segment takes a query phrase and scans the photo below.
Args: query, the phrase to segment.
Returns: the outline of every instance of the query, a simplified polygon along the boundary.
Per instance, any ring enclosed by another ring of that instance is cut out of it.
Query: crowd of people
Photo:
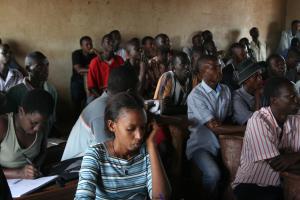
[[[279,172],[300,170],[300,117],[299,113],[300,105],[299,93],[300,83],[300,21],[294,20],[291,24],[291,29],[282,33],[277,51],[267,54],[266,45],[259,37],[259,29],[253,26],[249,31],[251,42],[245,37],[230,45],[229,51],[217,50],[212,32],[207,30],[195,34],[192,39],[192,46],[177,50],[172,47],[168,35],[161,33],[154,37],[133,38],[123,44],[119,30],[113,30],[102,37],[100,49],[94,48],[92,38],[88,36],[80,37],[80,48],[72,53],[72,75],[70,85],[71,100],[77,120],[70,132],[61,161],[83,156],[75,199],[175,199],[174,191],[170,170],[172,166],[174,139],[168,129],[160,124],[145,106],[144,100],[152,99],[159,100],[160,112],[167,115],[186,115],[190,123],[188,128],[189,134],[184,146],[185,156],[202,173],[201,180],[202,186],[208,199],[220,199],[224,191],[224,180],[225,176],[220,151],[219,134],[244,133],[244,139],[239,167],[232,186],[236,199],[283,199]],[[41,175],[39,167],[43,162],[47,141],[56,129],[56,104],[58,96],[55,87],[48,82],[49,70],[49,61],[43,53],[38,51],[29,53],[25,59],[25,68],[21,67],[14,58],[9,45],[0,43],[0,115],[0,164],[6,178],[35,178]],[[29,158],[34,164],[28,163]]]

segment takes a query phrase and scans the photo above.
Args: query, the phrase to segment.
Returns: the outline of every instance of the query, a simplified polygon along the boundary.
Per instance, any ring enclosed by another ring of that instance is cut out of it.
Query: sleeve
[[[147,152],[147,188],[150,199],[152,199],[152,177],[151,164],[149,155]]]
[[[75,200],[84,199],[89,199],[91,200],[96,198],[96,189],[98,178],[100,175],[100,171],[98,163],[99,158],[98,157],[97,148],[95,147],[90,147],[83,158],[80,171],[79,174],[79,180],[75,196]]]
[[[90,64],[87,77],[87,81],[88,89],[97,88],[97,60],[95,59],[93,59]]]
[[[72,64],[73,66],[77,64],[82,64],[79,51],[74,51],[72,54]]]
[[[283,53],[284,55],[284,51],[290,47],[288,47],[287,38],[287,34],[284,30],[281,35],[280,43],[279,44],[278,49],[278,53],[282,55]]]
[[[157,85],[155,92],[154,99],[163,99],[167,97],[171,97],[172,95],[172,82],[171,78],[173,78],[168,74],[163,74],[160,78]]]
[[[201,124],[202,125],[203,125],[215,117],[213,113],[209,108],[207,105],[205,97],[200,95],[200,94],[193,94],[188,97],[188,103],[187,101],[188,107],[188,118],[192,120],[194,119],[195,120]],[[190,115],[192,112],[192,116]],[[193,119],[191,119],[192,117]]]
[[[244,125],[252,115],[253,113],[253,112],[249,110],[247,103],[243,101],[241,97],[236,93],[234,93],[233,96],[233,120],[239,124],[240,125]]]
[[[255,162],[264,160],[276,157],[276,156],[280,155],[278,148],[277,148],[275,143],[276,141],[275,134],[271,129],[271,128],[265,120],[257,114],[254,115],[254,116],[249,119],[247,126],[245,135],[245,139],[246,139],[250,149],[251,149],[253,156]]]

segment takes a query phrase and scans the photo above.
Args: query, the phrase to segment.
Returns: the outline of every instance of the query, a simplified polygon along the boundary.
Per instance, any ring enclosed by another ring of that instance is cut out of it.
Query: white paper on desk
[[[10,188],[11,193],[13,198],[16,198],[34,191],[48,183],[54,180],[59,176],[57,175],[53,175],[55,176],[40,177],[42,178],[32,179],[8,179],[8,184]],[[18,181],[19,180],[21,181]]]

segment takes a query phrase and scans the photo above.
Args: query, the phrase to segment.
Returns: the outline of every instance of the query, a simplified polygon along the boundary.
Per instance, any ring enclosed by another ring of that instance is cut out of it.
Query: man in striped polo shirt
[[[299,109],[299,97],[292,83],[284,78],[270,78],[266,84],[264,90],[264,94],[267,104],[258,111],[255,112],[248,122],[244,138],[240,163],[233,185],[236,198],[245,200],[250,199],[261,199],[266,200],[270,199],[275,200],[283,198],[282,191],[280,187],[280,176],[279,172],[300,170],[300,115],[296,115]]]

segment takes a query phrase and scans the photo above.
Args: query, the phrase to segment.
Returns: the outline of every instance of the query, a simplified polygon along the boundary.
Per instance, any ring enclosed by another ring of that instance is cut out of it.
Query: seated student
[[[157,127],[155,122],[150,123],[151,127],[147,128],[147,116],[144,107],[144,103],[141,98],[129,92],[122,92],[112,97],[105,108],[105,130],[110,134],[114,135],[114,139],[106,142],[97,144],[89,148],[84,157],[83,157],[75,199],[147,199],[148,196],[152,199],[169,199],[170,195],[170,187],[164,169],[160,160],[157,148],[154,140]]]
[[[202,172],[203,176],[202,183],[207,195],[213,199],[218,196],[218,186],[221,178],[220,161],[220,152],[219,150],[220,146],[217,138],[215,134],[224,133],[240,132],[244,130],[244,127],[225,125],[223,123],[227,117],[231,115],[231,92],[227,86],[219,83],[222,77],[221,68],[217,58],[213,56],[203,56],[199,61],[200,68],[202,75],[202,82],[195,87],[189,95],[187,100],[188,110],[188,119],[194,122],[194,126],[188,127],[191,133],[187,143],[186,154],[188,159],[192,160]]]
[[[1,167],[0,168],[0,199],[3,200],[12,200],[12,198],[9,186],[8,185],[6,178]]]
[[[148,63],[150,59],[151,59],[156,56],[156,50],[154,38],[150,36],[145,36],[142,40],[142,47],[141,58],[144,63]]]
[[[143,94],[144,98],[150,99],[153,98],[155,92],[156,86],[161,75],[169,70],[169,65],[168,58],[169,50],[165,48],[160,48],[158,49],[157,50],[157,56],[156,56],[150,60],[149,61],[147,69],[145,76],[145,81]]]
[[[173,70],[163,73],[158,82],[154,96],[154,99],[158,99],[163,100],[161,109],[162,113],[167,112],[165,113],[172,114],[170,113],[177,114],[186,114],[187,110],[186,103],[187,97],[190,92],[192,88],[192,81],[190,75],[190,64],[189,60],[187,56],[184,52],[178,52],[173,58]]]
[[[108,35],[103,36],[102,41],[103,53],[99,56],[96,57],[91,60],[88,73],[87,80],[88,89],[90,93],[91,98],[90,98],[89,102],[95,98],[100,96],[104,90],[107,86],[108,79],[110,72],[112,69],[120,66],[124,63],[123,59],[119,56],[118,55],[114,55],[113,50],[113,39],[111,35],[107,34]]]
[[[45,126],[49,118],[53,112],[54,104],[53,98],[51,96],[48,92],[38,89],[34,89],[26,93],[22,101],[17,114],[13,113],[9,113],[0,116],[0,165],[4,168],[4,173],[7,178],[17,178],[32,179],[37,177],[39,174],[37,167],[29,163],[28,159],[34,163],[40,162],[40,160],[45,152],[47,141]]]
[[[243,39],[242,37],[239,41],[239,45],[240,43],[244,48],[246,52],[247,56],[247,58],[249,58],[255,61],[256,61],[255,55],[253,50],[251,49],[249,40],[247,39],[249,38],[244,37]]]
[[[275,200],[283,199],[283,192],[281,187],[280,172],[287,171],[300,171],[300,159],[299,155],[300,143],[300,116],[296,114],[299,109],[299,100],[293,84],[288,80],[284,78],[270,78],[267,82],[264,88],[264,94],[268,100],[268,103],[258,111],[256,111],[248,121],[243,143],[240,164],[233,185],[235,194],[238,200],[254,200]]]
[[[192,46],[191,48],[187,47],[185,47],[181,50],[185,53],[186,53],[190,61],[191,61],[192,55],[193,50],[196,49],[201,49],[202,47],[202,38],[201,33],[196,33],[192,38]]]
[[[247,59],[241,63],[237,66],[239,74],[239,85],[241,85],[241,88],[233,92],[233,121],[241,125],[246,124],[248,120],[252,115],[254,111],[259,110],[261,106],[261,96],[263,84],[262,77],[262,71],[263,67],[257,63],[256,63],[251,59]]]
[[[84,36],[80,38],[80,45],[81,49],[76,50],[72,52],[72,62],[73,68],[72,66],[71,89],[71,98],[74,105],[74,109],[76,110],[76,114],[80,114],[81,110],[85,104],[86,102],[86,93],[85,89],[84,76],[86,76],[88,72],[88,67],[91,60],[96,56],[95,51],[96,51],[93,47],[92,39],[88,36]]]
[[[30,53],[26,56],[25,61],[25,67],[29,77],[25,77],[21,83],[13,87],[8,91],[6,95],[7,100],[6,109],[5,107],[6,112],[17,112],[19,107],[21,103],[22,98],[24,97],[27,92],[33,89],[42,89],[50,93],[55,103],[54,106],[53,113],[50,118],[49,123],[49,129],[51,129],[56,120],[56,114],[57,96],[57,92],[54,86],[48,82],[49,67],[49,63],[47,57],[41,52],[37,51]]]
[[[287,69],[285,60],[281,55],[277,54],[273,54],[269,56],[266,62],[267,66],[267,76],[265,77],[265,81],[266,80],[273,77],[286,77],[286,75]]]
[[[135,39],[137,39],[138,38],[134,38],[127,42],[126,46],[126,50],[128,58],[125,62],[123,66],[127,66],[135,71],[138,76],[139,80],[139,84],[138,91],[139,92],[141,93],[144,87],[144,83],[145,75],[147,68],[147,64],[142,60],[141,59],[140,48],[139,41]]]
[[[231,45],[230,50],[231,59],[226,63],[226,67],[225,67],[222,69],[223,77],[221,82],[229,87],[231,91],[233,91],[239,88],[238,82],[237,71],[237,65],[247,58],[247,54],[245,49],[242,45],[238,43],[235,43]]]
[[[213,41],[213,35],[211,31],[210,30],[206,30],[201,33],[202,39],[203,44],[205,41]]]
[[[9,63],[11,59],[11,54],[9,46],[6,44],[0,44],[0,92],[6,92],[12,87],[22,82],[23,76],[21,72],[19,70],[12,68],[9,67]]]
[[[168,36],[169,35],[163,34],[165,33],[162,33],[158,34],[155,38],[155,43],[156,49],[162,49],[160,48],[169,50],[171,49],[170,40]]]
[[[87,150],[90,145],[97,143],[101,143],[111,139],[113,135],[107,134],[104,130],[104,109],[107,103],[108,97],[117,93],[129,90],[136,90],[138,85],[138,78],[135,72],[131,68],[125,67],[120,67],[112,70],[109,77],[107,90],[102,95],[86,106],[86,107],[82,112],[77,121],[73,127],[69,136],[62,158],[62,160],[83,156],[83,153]]]
[[[199,48],[195,49],[193,49],[191,61],[191,65],[192,79],[192,86],[193,88],[197,86],[201,81],[202,79],[198,65],[198,61],[203,55],[203,50]]]
[[[295,83],[298,81],[297,70],[297,66],[300,60],[300,58],[298,54],[292,51],[289,51],[287,55],[286,62],[287,67],[286,78],[292,82]]]
[[[120,56],[123,60],[124,62],[127,58],[126,50],[124,48],[120,48],[121,40],[122,40],[121,35],[119,30],[114,30],[109,33],[112,37],[113,43],[113,48],[114,54]]]

